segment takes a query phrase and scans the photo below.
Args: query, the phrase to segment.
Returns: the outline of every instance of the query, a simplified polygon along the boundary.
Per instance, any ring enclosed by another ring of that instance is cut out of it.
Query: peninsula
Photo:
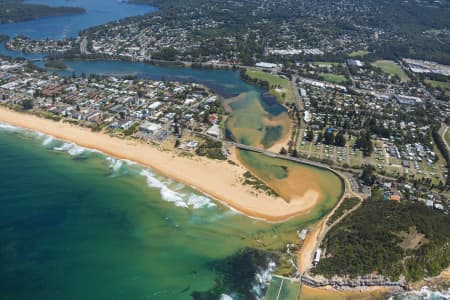
[[[46,17],[59,16],[75,14],[80,14],[85,13],[85,9],[78,7],[68,7],[64,6],[54,7],[45,5],[26,3],[22,0],[0,0],[0,24],[33,20]]]

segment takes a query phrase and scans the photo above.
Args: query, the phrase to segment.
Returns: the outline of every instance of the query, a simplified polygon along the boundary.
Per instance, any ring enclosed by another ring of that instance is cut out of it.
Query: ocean
[[[248,218],[179,183],[161,176],[132,162],[112,158],[100,153],[33,132],[0,123],[0,300],[36,299],[192,299],[193,292],[217,289],[222,299],[237,298],[235,288],[240,282],[251,283],[246,287],[253,297],[261,299],[275,264],[270,255],[263,255],[253,272],[239,274],[239,269],[230,275],[228,266],[241,257],[243,249],[256,248],[284,249],[286,241],[290,241],[297,231],[318,220],[295,220],[275,225]],[[97,61],[65,61],[69,68],[65,75],[74,73],[133,74],[147,78],[202,82],[226,98],[245,93],[244,102],[257,97],[266,113],[279,114],[281,106],[263,102],[261,89],[240,81],[238,72],[159,67],[133,63]],[[68,5],[85,7],[87,14],[47,18],[34,21],[0,25],[0,33],[12,36],[24,34],[36,39],[74,37],[80,30],[121,18],[152,12],[156,8],[149,6],[133,5],[113,0],[35,0],[29,2],[53,5]],[[418,295],[414,292],[400,299],[442,299],[439,294]],[[8,51],[1,45],[0,53],[38,59],[42,54],[25,54]]]
[[[251,219],[225,207],[188,187],[159,175],[132,162],[112,158],[98,152],[90,150],[43,135],[0,123],[0,267],[0,299],[191,299],[191,292],[211,289],[222,274],[214,269],[223,260],[264,237],[275,238],[286,229],[286,224],[277,226]],[[265,283],[257,283],[256,274],[253,288],[261,294]],[[270,258],[261,264],[261,273],[269,266]],[[233,294],[232,290],[223,287],[223,292]]]

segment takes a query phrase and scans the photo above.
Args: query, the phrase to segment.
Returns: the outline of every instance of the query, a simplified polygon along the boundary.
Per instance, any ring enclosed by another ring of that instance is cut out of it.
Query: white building
[[[148,134],[154,134],[160,130],[161,129],[161,125],[159,124],[146,121],[145,122],[141,124],[139,128],[140,130],[141,131]]]
[[[269,69],[274,69],[280,66],[278,65],[273,63],[261,62],[257,62],[255,66],[260,68]]]
[[[216,124],[212,126],[207,130],[207,132],[206,133],[211,136],[218,137],[220,137],[221,133],[219,126]]]

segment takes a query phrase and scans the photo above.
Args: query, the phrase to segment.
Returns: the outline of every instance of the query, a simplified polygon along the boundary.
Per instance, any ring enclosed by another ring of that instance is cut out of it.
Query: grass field
[[[365,50],[357,50],[359,51],[354,51],[348,54],[350,55],[347,56],[352,57],[363,57],[367,55],[368,53],[369,55],[369,51]]]
[[[446,129],[448,130],[446,131],[444,136],[445,138],[445,140],[450,147],[450,129]]]
[[[408,77],[401,67],[396,62],[387,60],[378,60],[371,64],[374,66],[381,69],[384,72],[391,75],[391,76],[398,75],[400,78],[402,82],[410,81]]]
[[[346,77],[342,75],[335,74],[321,73],[320,75],[322,79],[328,82],[337,84],[341,84],[347,81]]]
[[[441,88],[445,90],[446,96],[447,94],[450,98],[450,82],[444,82],[432,80],[427,79],[426,78],[425,83],[430,85],[434,88]]]
[[[281,103],[290,102],[294,102],[294,97],[290,81],[277,75],[276,75],[261,71],[247,70],[246,75],[252,78],[268,82],[270,87],[269,93],[273,95]],[[280,88],[275,88],[276,86],[280,86]]]
[[[273,276],[269,287],[266,294],[265,300],[277,300],[279,292],[283,279],[279,277]]]
[[[265,300],[298,300],[300,286],[299,282],[291,282],[290,280],[281,278],[273,275],[271,283],[268,290],[266,294]]]

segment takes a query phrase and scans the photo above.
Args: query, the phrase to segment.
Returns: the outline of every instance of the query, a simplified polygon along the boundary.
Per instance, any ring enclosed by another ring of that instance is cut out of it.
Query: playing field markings
[[[278,294],[276,299],[278,300],[282,289],[285,278],[284,280],[283,278],[279,289]]]

